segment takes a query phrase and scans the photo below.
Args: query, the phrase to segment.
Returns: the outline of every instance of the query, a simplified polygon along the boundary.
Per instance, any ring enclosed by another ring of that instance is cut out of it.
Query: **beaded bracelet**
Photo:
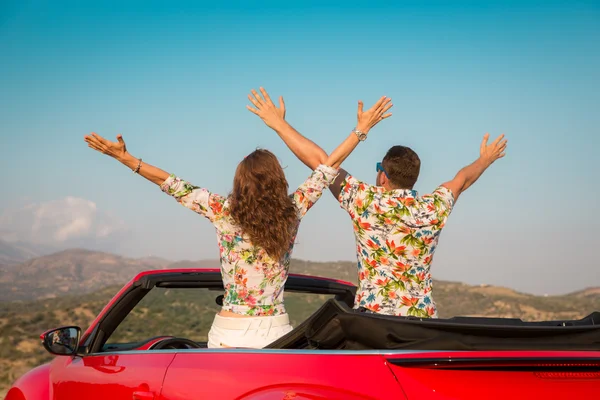
[[[139,171],[141,167],[142,163],[142,158],[138,158],[139,162],[135,170],[131,171],[135,174],[137,174]]]

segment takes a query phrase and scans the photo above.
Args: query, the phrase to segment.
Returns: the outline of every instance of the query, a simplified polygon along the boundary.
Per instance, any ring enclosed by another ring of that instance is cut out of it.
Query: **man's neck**
[[[412,187],[408,188],[404,188],[390,185],[391,184],[387,183],[381,186],[387,191],[402,190],[413,190],[413,188]]]

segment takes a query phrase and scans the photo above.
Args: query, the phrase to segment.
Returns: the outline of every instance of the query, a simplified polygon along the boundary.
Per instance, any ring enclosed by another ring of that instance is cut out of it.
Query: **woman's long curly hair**
[[[297,211],[292,199],[288,196],[288,184],[281,166],[275,155],[268,150],[257,149],[246,157],[238,166],[235,174],[232,192],[229,197],[230,209],[230,215],[236,223],[249,238],[253,245],[263,248],[270,258],[276,261],[281,260],[288,250],[297,224]]]

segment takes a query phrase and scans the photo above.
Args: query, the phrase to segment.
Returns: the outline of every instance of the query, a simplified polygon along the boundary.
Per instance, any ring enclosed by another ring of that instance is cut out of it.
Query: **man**
[[[432,283],[430,267],[440,234],[453,207],[460,194],[470,187],[494,161],[504,156],[507,143],[502,134],[488,145],[489,134],[486,133],[480,147],[480,156],[476,161],[460,170],[453,179],[439,186],[430,194],[420,196],[413,188],[420,173],[420,159],[414,151],[404,146],[393,146],[376,166],[377,174],[375,186],[363,183],[342,169],[336,180],[330,187],[332,193],[350,216],[353,222],[357,248],[359,282],[354,307],[375,313],[400,316],[437,317],[436,306],[432,296]],[[300,160],[314,170],[328,155],[317,145],[303,136],[283,120],[285,115],[285,106],[280,96],[280,108],[275,107],[269,98],[270,107],[281,116],[282,123],[271,126]],[[367,139],[368,131],[355,129],[354,146]],[[362,102],[359,102],[359,114],[362,110]],[[264,96],[268,98],[266,92],[261,88]]]

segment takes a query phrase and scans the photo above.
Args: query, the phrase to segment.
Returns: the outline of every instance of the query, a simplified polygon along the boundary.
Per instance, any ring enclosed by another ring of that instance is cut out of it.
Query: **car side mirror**
[[[56,355],[74,355],[78,351],[81,332],[80,328],[76,326],[69,326],[47,331],[40,336],[44,347],[49,353]]]

